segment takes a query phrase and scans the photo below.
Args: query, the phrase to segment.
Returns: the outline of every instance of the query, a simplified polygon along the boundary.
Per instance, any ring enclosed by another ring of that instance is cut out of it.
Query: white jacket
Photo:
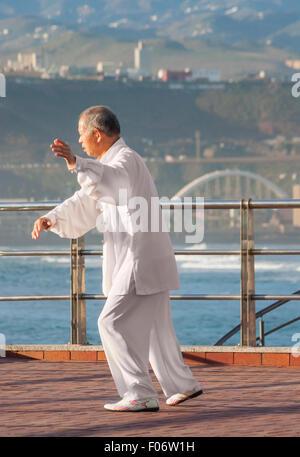
[[[135,197],[142,197],[148,202],[148,220],[146,229],[150,227],[152,219],[151,212],[151,196],[159,202],[157,191],[152,177],[141,156],[126,145],[123,139],[119,138],[99,160],[82,158],[76,155],[76,166],[70,171],[76,173],[81,189],[69,198],[45,215],[53,222],[49,230],[64,238],[78,238],[96,226],[99,232],[104,232],[102,278],[103,293],[107,296],[113,286],[114,293],[122,295],[128,293],[131,275],[134,275],[136,293],[141,295],[152,294],[165,290],[179,289],[180,285],[175,257],[169,234],[162,229],[163,225],[161,208],[158,203],[159,225],[155,231],[137,231],[133,229],[134,208],[119,199],[119,188],[126,192],[129,200]],[[115,214],[117,208],[117,216],[121,218],[124,227],[121,231],[117,229]]]

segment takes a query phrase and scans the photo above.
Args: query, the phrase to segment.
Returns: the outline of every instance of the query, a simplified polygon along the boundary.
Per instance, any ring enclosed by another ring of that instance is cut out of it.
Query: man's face
[[[97,135],[97,132],[89,132],[82,121],[79,121],[78,127],[79,139],[79,143],[81,144],[82,148],[88,156],[98,156],[101,148],[100,146],[101,142],[99,142],[99,135]]]

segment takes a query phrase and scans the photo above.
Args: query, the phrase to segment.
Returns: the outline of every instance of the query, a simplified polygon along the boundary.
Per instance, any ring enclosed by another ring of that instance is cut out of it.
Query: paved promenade
[[[151,375],[160,400],[160,411],[147,413],[114,413],[103,409],[103,403],[119,400],[106,362],[45,362],[45,361],[2,358],[0,362],[0,436],[26,436],[61,437],[65,436],[102,437],[122,436],[127,437],[144,437],[235,436],[300,436],[300,371],[296,368],[289,368],[213,365],[191,365],[191,369],[202,385],[205,394],[199,397],[175,407],[165,405],[165,398],[152,371]]]

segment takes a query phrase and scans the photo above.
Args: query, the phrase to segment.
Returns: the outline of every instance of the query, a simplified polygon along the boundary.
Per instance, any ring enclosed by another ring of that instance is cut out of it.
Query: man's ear
[[[94,132],[95,138],[98,143],[101,141],[102,137],[102,133],[99,129],[95,129]]]

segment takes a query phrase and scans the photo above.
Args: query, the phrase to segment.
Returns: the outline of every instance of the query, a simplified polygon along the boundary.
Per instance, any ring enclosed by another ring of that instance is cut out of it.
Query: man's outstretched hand
[[[59,139],[55,139],[53,143],[50,146],[53,152],[55,152],[55,156],[59,157],[63,157],[66,161],[66,162],[69,167],[73,167],[75,165],[76,161],[76,157],[72,152],[72,151],[68,144]]]
[[[43,230],[47,230],[52,224],[50,219],[46,217],[41,217],[35,221],[34,226],[32,233],[32,239],[36,240],[39,236],[41,231]]]

